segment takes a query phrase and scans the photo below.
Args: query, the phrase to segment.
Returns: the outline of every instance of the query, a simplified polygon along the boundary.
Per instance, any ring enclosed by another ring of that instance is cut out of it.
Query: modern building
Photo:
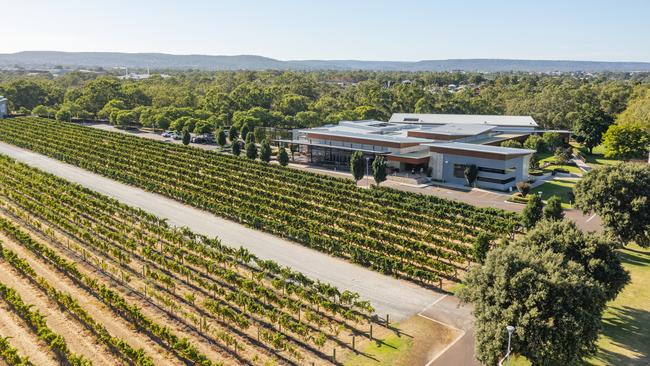
[[[7,114],[8,116],[8,101],[5,97],[1,96],[0,97],[0,118],[4,118]]]
[[[392,115],[389,122],[371,120],[357,121],[342,121],[337,124],[307,129],[294,130],[292,139],[276,140],[281,144],[290,143],[299,146],[299,150],[311,162],[345,167],[349,164],[350,154],[359,150],[370,160],[378,156],[385,156],[391,174],[412,173],[426,174],[435,180],[459,185],[466,184],[464,172],[467,166],[474,165],[478,168],[477,187],[508,191],[518,182],[528,180],[529,163],[533,150],[509,148],[498,146],[506,140],[517,140],[523,142],[530,134],[544,133],[531,116],[505,116],[430,114],[400,114]],[[564,134],[568,140],[569,131],[557,131]]]

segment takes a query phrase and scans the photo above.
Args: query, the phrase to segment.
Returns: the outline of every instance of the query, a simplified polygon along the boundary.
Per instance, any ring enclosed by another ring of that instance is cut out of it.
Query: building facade
[[[504,141],[511,140],[524,141],[529,135],[540,132],[534,120],[528,116],[439,115],[425,114],[394,114],[389,122],[369,120],[363,121],[342,121],[337,124],[294,131],[292,140],[277,140],[279,144],[288,143],[300,146],[300,151],[308,157],[310,162],[347,166],[351,154],[359,150],[370,160],[378,156],[385,156],[390,174],[411,173],[425,174],[436,180],[458,185],[467,185],[464,173],[466,167],[473,165],[479,170],[475,185],[484,188],[507,191],[515,187],[516,183],[529,180],[528,169],[532,150],[508,148],[497,146]]]

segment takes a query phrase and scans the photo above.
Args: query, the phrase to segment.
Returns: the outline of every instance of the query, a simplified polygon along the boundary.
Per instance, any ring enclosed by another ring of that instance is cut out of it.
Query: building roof
[[[420,144],[430,142],[433,140],[406,136],[400,133],[390,134],[378,134],[365,132],[356,132],[340,129],[323,130],[317,129],[311,129],[306,131],[308,134],[316,134],[330,136],[335,136],[355,138],[368,140],[385,142],[406,143],[416,143]]]
[[[442,135],[459,136],[473,136],[487,132],[497,127],[492,125],[476,124],[449,124],[445,125],[429,127],[423,127],[417,131],[428,132]]]
[[[476,115],[454,114],[429,114],[407,113],[394,113],[388,122],[395,123],[426,124],[438,125],[451,124],[475,124],[510,127],[539,127],[531,116],[515,116],[493,115]]]
[[[487,153],[491,154],[508,156],[510,155],[514,156],[531,154],[535,152],[535,150],[524,149],[495,146],[456,142],[434,142],[425,144],[425,145],[433,148],[468,151]]]

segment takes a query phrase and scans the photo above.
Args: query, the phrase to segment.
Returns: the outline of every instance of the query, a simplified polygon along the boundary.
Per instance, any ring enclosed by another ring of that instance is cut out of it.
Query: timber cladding
[[[432,152],[472,157],[478,158],[482,158],[496,160],[503,160],[503,161],[518,157],[527,155],[529,153],[521,153],[503,154],[491,152],[483,151],[479,151],[458,149],[446,147],[433,146],[429,146],[429,150]]]
[[[389,141],[384,141],[369,139],[360,138],[345,136],[332,135],[315,133],[308,133],[307,136],[308,139],[318,139],[336,141],[342,141],[352,143],[356,143],[387,147],[398,148],[410,147],[420,145],[420,143],[416,142],[403,143],[399,142]]]

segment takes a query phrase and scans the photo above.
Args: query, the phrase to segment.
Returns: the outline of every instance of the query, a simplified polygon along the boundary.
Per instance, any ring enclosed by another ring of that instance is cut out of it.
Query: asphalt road
[[[222,219],[204,211],[191,207],[170,199],[129,186],[45,156],[4,143],[0,142],[0,153],[32,166],[111,197],[129,205],[140,208],[167,220],[172,225],[189,227],[192,231],[205,235],[220,238],[224,244],[234,247],[243,246],[261,258],[273,260],[316,279],[332,284],[342,289],[358,292],[361,297],[370,301],[380,316],[390,315],[392,320],[398,321],[415,314],[434,302],[443,295],[408,282],[383,275],[362,267],[257,230],[250,229],[237,223]]]

